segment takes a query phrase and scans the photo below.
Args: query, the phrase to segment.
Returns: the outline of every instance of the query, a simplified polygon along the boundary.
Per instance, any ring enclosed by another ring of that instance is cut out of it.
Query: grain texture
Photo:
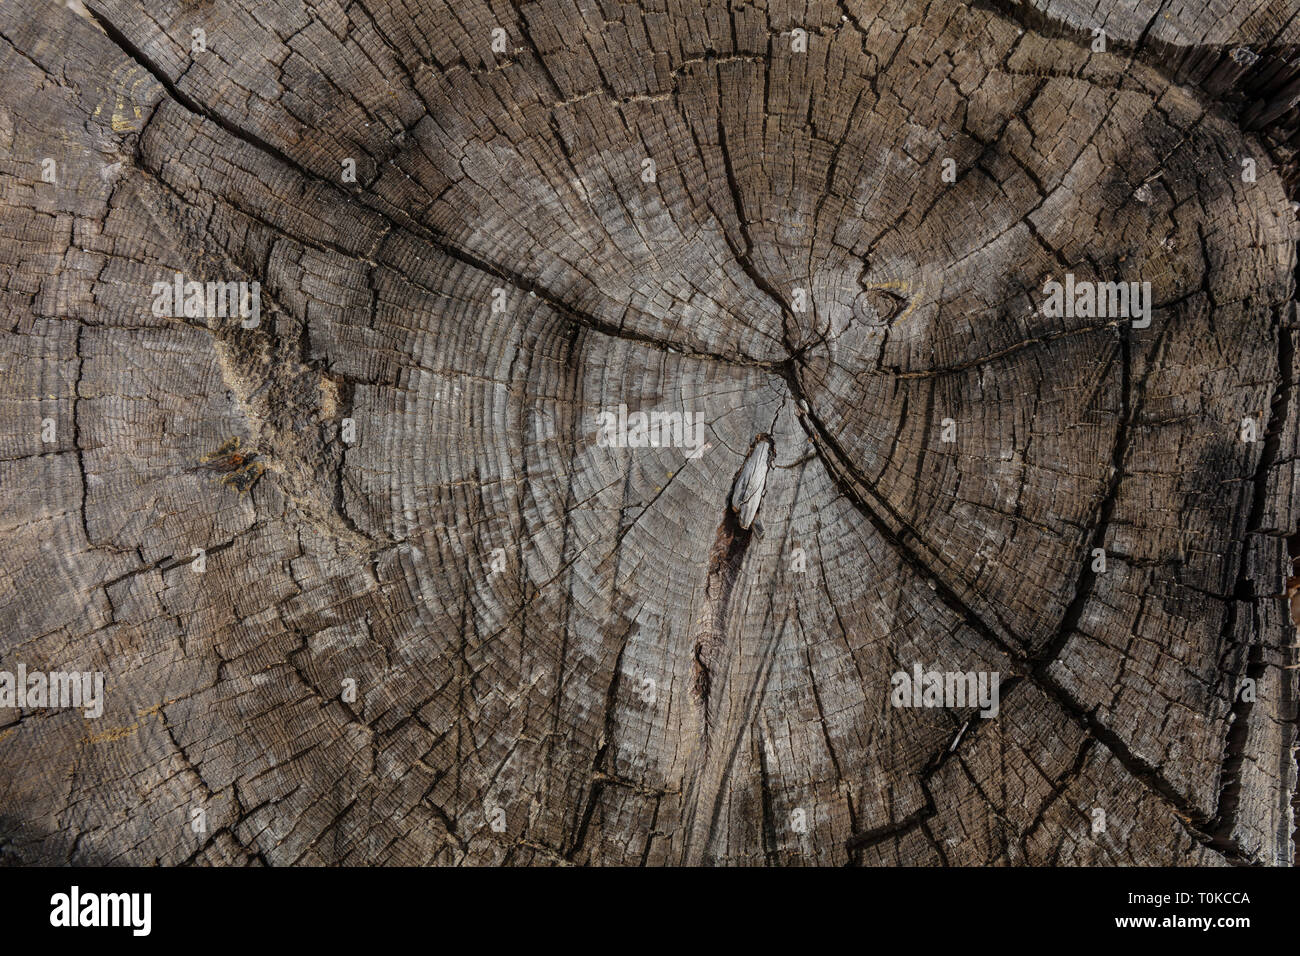
[[[1295,852],[1296,634],[1283,593],[1298,530],[1294,166],[1300,16],[1281,1],[706,2],[299,2],[86,0],[82,14],[45,0],[4,0],[0,19],[0,669],[103,671],[104,715],[53,708],[0,709],[0,862],[104,864],[1290,864]],[[999,675],[998,709],[894,706],[891,676],[914,669]],[[1084,282],[1150,282],[1151,321],[1043,310],[1043,284],[1069,274]],[[152,288],[175,278],[258,284],[259,317],[156,313]],[[678,427],[643,442],[635,415]]]

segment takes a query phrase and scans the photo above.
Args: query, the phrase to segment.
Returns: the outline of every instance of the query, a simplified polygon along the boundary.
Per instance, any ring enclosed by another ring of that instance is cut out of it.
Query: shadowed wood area
[[[1289,865],[1295,856],[1297,644],[1285,593],[1298,531],[1294,155],[1300,120],[1300,16],[1291,3],[1254,0],[920,0],[816,2],[365,0],[273,3],[3,0],[0,15],[0,671],[103,673],[102,715],[66,706],[0,705],[0,863],[113,864]],[[1148,317],[1047,306],[1046,288],[1083,283],[1149,283]],[[920,671],[990,677],[998,699],[899,707],[896,678]]]

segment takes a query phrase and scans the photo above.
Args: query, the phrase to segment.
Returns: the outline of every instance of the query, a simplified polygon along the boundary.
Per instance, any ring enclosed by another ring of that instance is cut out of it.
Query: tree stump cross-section
[[[1273,0],[1137,0],[505,2],[6,0],[0,9],[0,547],[0,862],[21,864],[1290,865],[1295,857],[1297,638],[1288,600],[1297,538],[1296,151],[1300,134],[1300,16]]]

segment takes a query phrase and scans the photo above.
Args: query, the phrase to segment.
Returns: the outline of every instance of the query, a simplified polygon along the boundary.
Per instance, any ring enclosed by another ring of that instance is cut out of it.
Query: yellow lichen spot
[[[146,718],[161,714],[162,709],[169,704],[178,701],[181,697],[176,697],[156,704],[137,712],[137,721],[131,725],[113,727],[99,733],[90,735],[85,738],[85,742],[93,744],[111,742],[131,736],[138,731]]]
[[[95,744],[115,741],[130,736],[138,730],[139,722],[129,726],[114,727],[100,733],[91,735],[86,738],[86,742]]]
[[[889,324],[896,325],[906,320],[918,306],[926,290],[926,285],[923,278],[918,289],[914,289],[911,280],[894,280],[864,284],[863,289],[897,292],[908,302],[906,309]]]
[[[118,133],[137,130],[144,115],[140,104],[149,100],[157,83],[150,74],[136,64],[126,64],[115,69],[109,78],[107,87],[101,90],[101,98],[94,111],[95,116],[102,115],[104,103],[111,99],[114,105],[110,121],[111,130]]]

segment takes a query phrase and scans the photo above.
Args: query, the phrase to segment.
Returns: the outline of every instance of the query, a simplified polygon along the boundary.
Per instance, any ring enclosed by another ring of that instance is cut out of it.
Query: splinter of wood
[[[755,442],[735,482],[730,501],[732,510],[736,513],[739,526],[743,529],[749,529],[753,523],[761,502],[769,470],[771,443],[770,435],[761,434],[755,438]]]

